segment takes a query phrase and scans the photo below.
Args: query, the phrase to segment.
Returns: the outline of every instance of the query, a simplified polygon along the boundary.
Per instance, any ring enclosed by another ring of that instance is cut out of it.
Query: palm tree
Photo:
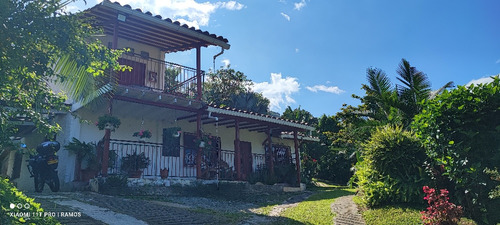
[[[393,88],[392,89],[392,84],[385,72],[380,69],[376,68],[367,68],[367,75],[368,85],[363,84],[362,89],[364,89],[367,95],[362,99],[368,105],[369,109],[376,118],[388,121],[390,116],[391,111],[391,107],[394,107],[396,105],[395,92]]]

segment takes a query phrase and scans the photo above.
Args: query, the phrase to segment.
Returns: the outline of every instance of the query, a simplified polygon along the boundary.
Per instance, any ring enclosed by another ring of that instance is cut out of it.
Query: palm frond
[[[87,71],[85,67],[80,65],[68,55],[62,55],[54,65],[54,70],[60,77],[59,81],[62,86],[62,89],[76,102],[80,102],[83,106],[93,101],[97,100],[96,104],[99,103],[103,100],[102,98],[106,93],[110,93],[113,89],[113,86],[110,82],[109,77],[105,76],[95,76]]]
[[[436,91],[432,91],[429,96],[429,99],[434,99],[438,94],[442,93],[445,89],[454,87],[454,83],[455,82],[451,81],[447,83],[437,90]]]

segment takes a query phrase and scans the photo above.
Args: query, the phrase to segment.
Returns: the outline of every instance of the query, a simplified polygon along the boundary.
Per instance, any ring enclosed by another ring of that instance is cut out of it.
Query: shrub
[[[439,196],[434,189],[424,185],[423,190],[427,195],[424,199],[428,202],[429,206],[426,211],[421,212],[422,216],[421,218],[425,225],[454,225],[458,224],[462,214],[462,207],[449,202],[448,191],[445,189],[441,189]]]
[[[44,224],[61,224],[52,217],[47,217],[43,216],[43,209],[41,208],[39,203],[35,203],[33,199],[26,196],[11,184],[8,179],[2,178],[0,176],[0,224]],[[42,216],[32,215],[35,213],[42,213]],[[18,204],[23,207],[17,207]],[[29,216],[22,216],[29,214]]]
[[[423,111],[416,116],[412,128],[422,141],[430,159],[427,164],[427,170],[435,182],[435,186],[439,188],[446,188],[457,202],[464,207],[465,213],[478,221],[490,224],[500,223],[500,199],[488,199],[490,194],[500,183],[484,172],[486,168],[495,168],[500,164],[500,80],[497,76],[490,84],[471,85],[467,87],[459,86],[453,90],[444,92],[435,98],[424,103]]]
[[[362,156],[364,161],[357,163],[355,177],[358,185],[363,195],[362,199],[369,205],[373,206],[394,203],[404,203],[408,202],[421,203],[421,197],[420,189],[428,180],[426,175],[421,167],[426,159],[426,155],[419,141],[411,132],[405,131],[400,127],[395,127],[388,125],[386,126],[377,128],[368,141],[363,146]]]

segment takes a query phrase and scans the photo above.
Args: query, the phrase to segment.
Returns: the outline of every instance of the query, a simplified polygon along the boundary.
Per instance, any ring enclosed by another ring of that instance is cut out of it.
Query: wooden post
[[[296,130],[292,133],[294,134],[294,139],[295,155],[295,159],[297,174],[297,182],[300,188],[301,178],[300,167],[300,163],[299,148],[297,131]]]
[[[201,100],[202,98],[202,88],[201,69],[201,48],[202,47],[198,46],[196,48],[196,72],[197,90],[197,100]]]
[[[108,173],[109,157],[111,129],[105,129],[104,142],[104,146],[102,154],[102,163],[101,174],[103,177],[107,177]],[[117,45],[118,39],[119,26],[119,22],[116,18],[114,25],[113,34],[112,49],[117,49],[118,43]],[[112,100],[113,102],[112,96],[109,96],[108,109],[108,114],[112,116]],[[112,68],[110,68],[110,82],[114,73],[112,72]]]
[[[237,120],[235,120],[235,139],[234,143],[235,155],[235,167],[237,176],[237,180],[240,180],[241,178],[241,167],[240,140],[239,121]]]
[[[202,173],[201,169],[202,155],[203,152],[201,147],[197,146],[195,146],[199,148],[198,149],[196,156],[196,168],[197,178],[200,179],[202,174],[200,173]],[[201,112],[198,112],[197,115],[197,124],[196,131],[198,140],[199,138],[200,140],[202,136],[201,129]],[[207,142],[206,144],[208,144]]]
[[[272,130],[270,127],[268,130],[268,147],[269,153],[268,151],[269,157],[269,171],[271,175],[274,175],[274,153],[272,147]]]

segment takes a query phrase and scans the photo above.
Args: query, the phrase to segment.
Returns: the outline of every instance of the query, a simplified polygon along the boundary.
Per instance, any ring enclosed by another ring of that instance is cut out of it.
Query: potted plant
[[[98,122],[96,122],[96,126],[101,130],[105,129],[109,129],[113,131],[121,125],[121,120],[113,116],[106,114],[104,115],[99,117]]]
[[[169,170],[168,168],[164,168],[160,170],[160,175],[162,179],[164,179],[168,178]]]
[[[194,141],[198,147],[202,148],[205,151],[209,151],[214,149],[214,147],[212,141],[212,137],[207,135],[202,135],[201,138],[198,138],[194,139]]]
[[[141,141],[146,141],[144,140],[148,139],[152,137],[152,134],[150,130],[141,130],[139,131],[134,133],[133,136],[134,137],[139,137],[140,142]]]
[[[76,154],[76,178],[83,181],[87,181],[92,178],[96,176],[101,166],[97,157],[96,150],[96,143],[90,143],[82,142],[76,138],[73,137],[72,141],[68,145],[64,146],[67,150],[75,154]]]
[[[148,167],[150,163],[150,158],[145,156],[144,152],[137,154],[136,152],[132,154],[127,154],[126,156],[122,158],[121,166],[121,170],[125,172],[132,178],[140,178],[144,169]]]

